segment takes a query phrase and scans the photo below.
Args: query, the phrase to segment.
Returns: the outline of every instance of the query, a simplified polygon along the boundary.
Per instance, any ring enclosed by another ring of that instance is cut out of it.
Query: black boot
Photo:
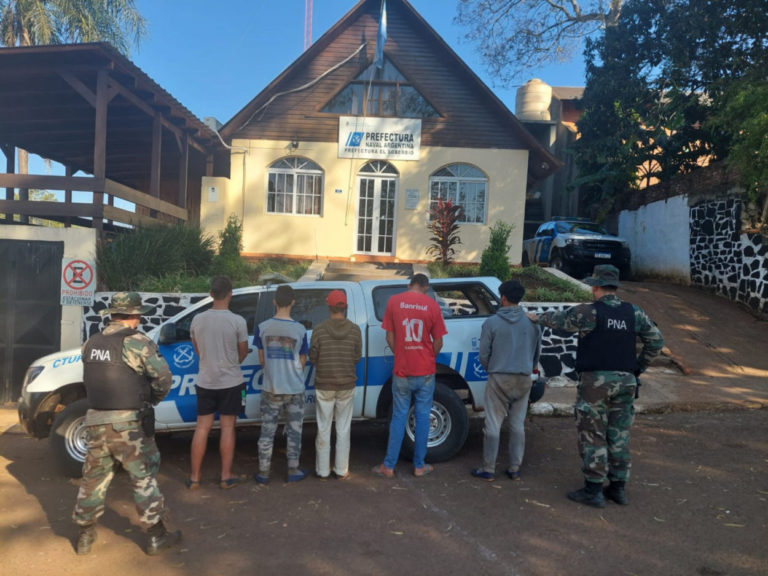
[[[76,551],[78,555],[88,555],[91,551],[91,546],[96,539],[96,532],[94,524],[89,526],[80,527],[79,533],[76,546]]]
[[[628,500],[625,491],[625,481],[611,481],[610,485],[604,488],[603,492],[605,497],[620,505],[628,505]]]
[[[164,550],[172,547],[180,542],[182,534],[180,530],[169,532],[161,520],[148,529],[148,537],[146,551],[147,555],[155,555]]]
[[[605,508],[605,501],[601,483],[585,481],[585,487],[579,490],[568,493],[567,496],[570,500],[593,507],[600,508]]]

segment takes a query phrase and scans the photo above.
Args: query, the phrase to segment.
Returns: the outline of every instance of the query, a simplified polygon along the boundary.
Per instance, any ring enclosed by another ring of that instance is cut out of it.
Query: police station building
[[[384,24],[381,0],[362,0],[279,76],[219,130],[229,145],[229,178],[205,177],[201,188],[201,226],[213,235],[223,229],[231,214],[242,220],[245,255],[368,261],[427,261],[429,208],[442,198],[464,207],[458,261],[476,262],[487,244],[490,226],[499,220],[514,225],[509,256],[513,264],[520,260],[526,190],[558,168],[559,162],[531,136],[509,110],[405,0],[387,0]]]

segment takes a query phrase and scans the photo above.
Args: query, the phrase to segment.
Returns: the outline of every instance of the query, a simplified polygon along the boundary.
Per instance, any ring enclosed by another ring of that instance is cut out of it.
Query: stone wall
[[[544,330],[542,354],[540,362],[545,375],[549,378],[559,376],[577,379],[574,370],[577,341],[575,335],[563,333],[554,333],[548,329]],[[142,301],[156,306],[154,313],[142,317],[141,329],[146,332],[160,325],[186,308],[204,298],[208,294],[171,294],[141,293]],[[84,339],[101,329],[103,317],[98,313],[106,308],[113,293],[109,292],[96,293],[94,306],[83,308],[83,333]],[[573,304],[549,303],[545,304],[527,303],[524,308],[535,313],[563,309]]]
[[[143,303],[154,305],[156,309],[150,314],[142,317],[140,329],[147,332],[163,323],[193,304],[206,297],[209,294],[180,294],[140,293]],[[83,324],[82,329],[83,341],[103,327],[103,318],[99,313],[107,308],[113,292],[99,292],[95,294],[93,307],[83,307]]]
[[[768,313],[768,243],[765,237],[757,233],[742,232],[742,200],[733,197],[714,200],[706,200],[690,207],[690,237],[691,283],[711,289],[762,314]]]

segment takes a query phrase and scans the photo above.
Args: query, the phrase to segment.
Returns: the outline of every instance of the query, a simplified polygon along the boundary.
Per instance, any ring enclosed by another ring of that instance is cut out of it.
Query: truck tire
[[[442,462],[450,459],[460,451],[467,439],[469,428],[469,420],[466,407],[462,400],[449,386],[437,381],[436,383],[430,419],[430,427],[426,460],[430,462]],[[406,423],[406,430],[401,451],[404,458],[412,459],[414,451],[414,437],[415,421],[412,405]]]
[[[58,413],[54,420],[49,437],[49,446],[53,459],[58,470],[64,476],[76,478],[82,476],[82,469],[87,447],[84,422],[88,404],[87,399],[80,399],[64,407],[66,408]]]
[[[553,269],[559,270],[566,274],[570,274],[570,267],[566,265],[559,253],[556,253],[551,256],[550,263],[550,267],[555,268]]]

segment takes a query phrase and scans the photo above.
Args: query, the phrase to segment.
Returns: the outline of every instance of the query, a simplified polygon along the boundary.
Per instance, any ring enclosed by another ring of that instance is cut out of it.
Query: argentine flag
[[[381,68],[383,67],[384,59],[384,45],[386,41],[387,29],[387,21],[386,4],[385,0],[382,0],[381,12],[377,36],[375,59],[375,63],[376,67]]]

